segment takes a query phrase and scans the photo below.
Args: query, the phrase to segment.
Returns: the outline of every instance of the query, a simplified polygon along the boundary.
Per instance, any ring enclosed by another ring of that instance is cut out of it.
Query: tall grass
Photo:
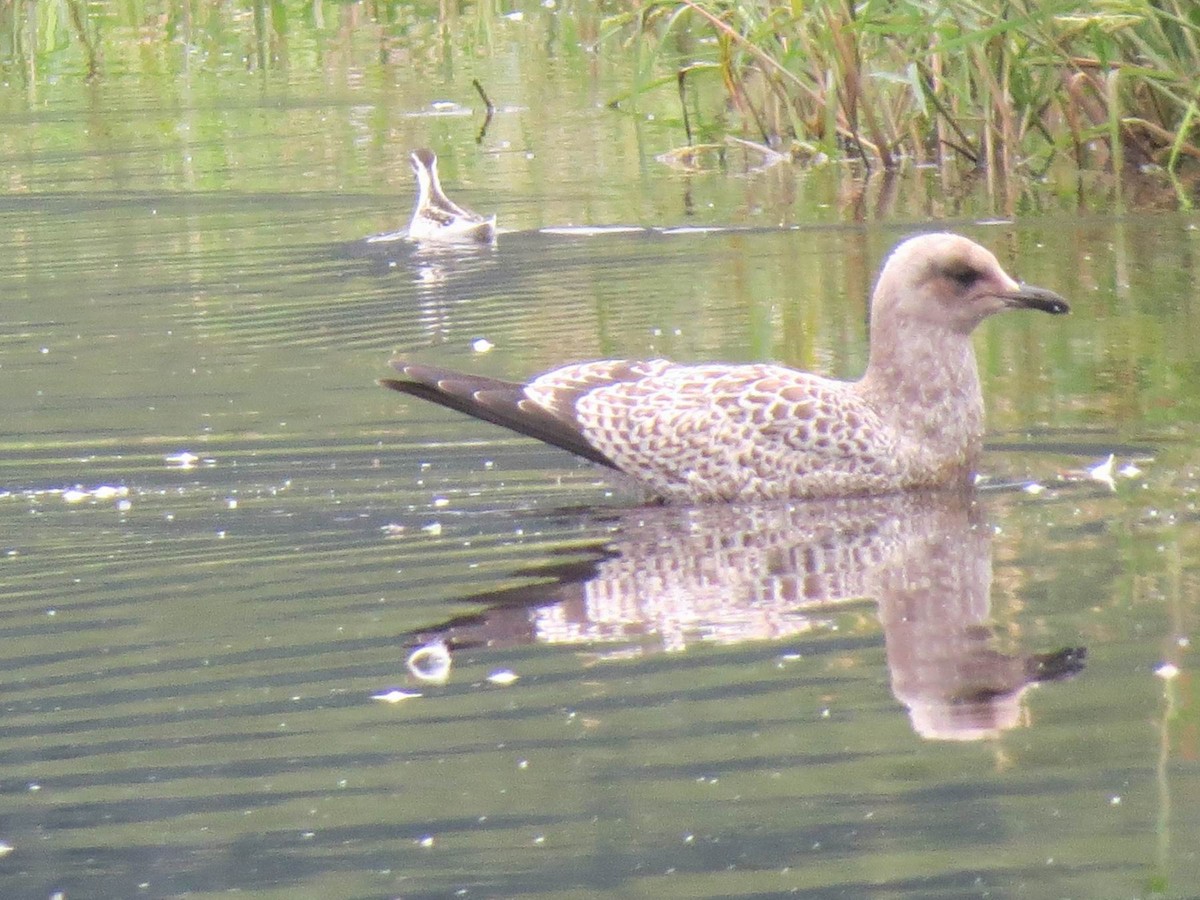
[[[838,157],[855,156],[871,167],[895,168],[905,163],[943,163],[955,159],[996,172],[1042,171],[1058,156],[1068,155],[1081,167],[1163,166],[1173,170],[1187,159],[1200,164],[1200,2],[1188,0],[864,0],[649,0],[608,19],[605,38],[647,46],[657,62],[675,47],[681,96],[703,87],[702,80],[719,80],[722,99],[697,126],[708,129],[732,116],[728,127],[774,148],[791,147]],[[635,84],[629,98],[662,85],[661,81]],[[687,121],[690,142],[693,120],[704,115],[693,103]]]

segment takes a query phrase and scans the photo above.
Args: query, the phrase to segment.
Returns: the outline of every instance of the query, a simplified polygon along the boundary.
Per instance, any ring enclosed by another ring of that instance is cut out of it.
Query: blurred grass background
[[[397,67],[416,79],[446,78],[496,49],[496,25],[504,19],[543,14],[554,19],[546,39],[577,65],[617,55],[629,58],[628,75],[602,99],[616,108],[667,107],[686,145],[720,143],[732,135],[793,156],[857,160],[870,169],[932,164],[1038,175],[1064,160],[1080,168],[1161,168],[1172,174],[1200,167],[1200,5],[1190,0],[973,0],[966,2],[803,0],[652,0],[630,3],[559,0],[536,5],[506,2],[437,3],[265,0],[237,3],[196,0],[93,2],[78,0],[0,2],[0,76],[31,88],[63,75],[97,81],[116,74],[179,75],[216,64],[258,73],[295,69],[343,72],[347,56]]]
[[[691,82],[719,81],[726,99],[723,118],[695,103],[696,118],[713,129],[731,128],[773,147],[793,145],[805,152],[856,156],[869,166],[959,162],[1006,172],[1042,172],[1055,158],[1066,157],[1080,167],[1161,166],[1173,172],[1184,162],[1200,160],[1196,144],[1200,62],[1200,5],[1188,0],[1105,0],[1101,2],[1004,0],[958,3],[824,0],[820,2],[726,2],[717,0],[654,0],[608,17],[604,36],[651,58],[674,52],[676,75],[648,76],[631,87],[630,98],[674,81],[686,104]]]

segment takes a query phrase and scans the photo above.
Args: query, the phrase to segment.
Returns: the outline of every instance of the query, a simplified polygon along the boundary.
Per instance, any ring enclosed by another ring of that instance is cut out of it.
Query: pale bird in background
[[[423,242],[491,243],[496,237],[496,216],[484,217],[454,203],[445,195],[439,180],[436,155],[430,149],[422,148],[410,153],[410,161],[417,181],[418,195],[407,233],[411,240]]]
[[[1004,310],[1031,309],[1061,315],[1070,309],[1056,292],[1015,282],[988,250],[964,237],[940,232],[913,237],[896,247],[882,268],[871,302],[870,355],[866,373],[856,382],[835,380],[773,364],[678,364],[663,360],[610,360],[572,364],[542,374],[525,385],[397,360],[391,363],[405,378],[382,380],[382,385],[536,438],[634,478],[657,500],[695,502],[850,496],[970,484],[982,449],[985,410],[970,332],[986,318]]]

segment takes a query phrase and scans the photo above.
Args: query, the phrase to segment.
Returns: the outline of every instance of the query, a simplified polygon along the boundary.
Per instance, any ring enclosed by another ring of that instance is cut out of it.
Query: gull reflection
[[[521,572],[550,582],[466,598],[487,608],[422,632],[419,655],[431,647],[501,646],[532,642],[587,645],[610,656],[659,650],[676,651],[701,642],[731,643],[782,639],[832,628],[836,616],[875,603],[883,630],[893,693],[908,710],[913,728],[926,738],[972,740],[994,736],[1020,723],[1023,693],[1033,684],[1069,677],[1083,668],[1086,649],[1071,647],[1047,653],[1007,653],[998,649],[990,615],[992,534],[972,493],[911,494],[776,504],[641,508],[622,512],[613,537],[591,558]]]

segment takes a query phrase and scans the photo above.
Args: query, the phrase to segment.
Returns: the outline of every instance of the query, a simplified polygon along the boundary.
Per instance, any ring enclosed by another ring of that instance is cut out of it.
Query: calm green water
[[[47,4],[0,11],[0,648],[0,896],[485,897],[1190,897],[1200,895],[1200,708],[1193,675],[1200,580],[1200,217],[1168,207],[1155,187],[1060,177],[1001,196],[918,172],[894,184],[786,164],[755,173],[733,152],[728,167],[688,174],[655,159],[683,142],[668,91],[635,114],[605,108],[633,79],[632,48],[586,49],[604,23],[589,5],[465,8],[435,25],[435,7]],[[1024,279],[1067,295],[1073,316],[1010,315],[987,323],[977,337],[992,441],[981,492],[956,503],[925,498],[690,510],[643,509],[604,473],[556,451],[378,389],[393,354],[517,379],[574,358],[660,354],[682,359],[771,359],[851,378],[865,365],[865,300],[880,259],[899,238],[934,222],[981,239]],[[496,248],[446,255],[362,239],[404,225],[412,202],[407,149],[435,148],[451,196],[501,219]],[[538,229],[616,223],[649,230],[586,236]],[[470,79],[479,78],[499,108],[478,143],[484,115]],[[1111,484],[1086,472],[1114,454]]]

